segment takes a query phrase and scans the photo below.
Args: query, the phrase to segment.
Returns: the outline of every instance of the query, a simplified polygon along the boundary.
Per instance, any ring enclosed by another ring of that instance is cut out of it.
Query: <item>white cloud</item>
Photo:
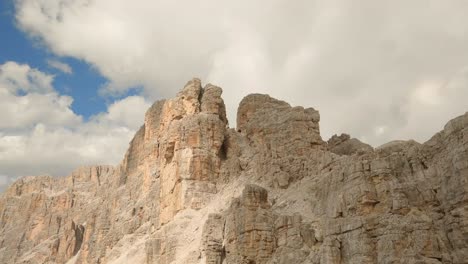
[[[29,68],[29,65],[22,64],[18,64],[15,62],[9,61],[0,66],[0,87],[1,87],[0,91],[3,93],[7,93],[16,94],[20,92],[25,93],[35,93],[42,94],[49,93],[53,92],[52,82],[53,76],[41,72],[36,69]]]
[[[434,0],[397,1],[385,2],[368,0],[350,1],[306,0],[290,2],[275,0],[267,3],[247,1],[155,1],[145,0],[129,1],[121,0],[79,1],[16,0],[17,20],[21,28],[29,34],[38,37],[57,55],[83,59],[91,64],[110,80],[104,91],[108,94],[119,94],[131,87],[143,85],[143,94],[151,99],[173,96],[189,78],[196,76],[223,87],[231,125],[234,126],[236,108],[241,98],[251,92],[268,93],[297,105],[312,106],[318,109],[322,116],[321,129],[325,139],[334,133],[347,132],[376,145],[395,139],[411,137],[423,141],[440,129],[449,119],[467,111],[466,103],[459,100],[458,94],[466,94],[467,82],[452,87],[453,92],[448,93],[442,84],[454,82],[455,75],[468,65],[468,15],[468,2],[461,0],[448,1]],[[375,133],[374,127],[386,127],[385,133]]]
[[[61,96],[55,93],[41,94],[33,93],[29,93],[23,96],[18,96],[11,94],[4,94],[0,95],[0,111],[2,114],[0,117],[0,129],[5,129],[9,130],[14,129],[29,127],[43,121],[48,125],[62,126],[63,125],[73,126],[80,123],[81,117],[74,114],[69,107],[73,101],[71,97],[67,96]]]
[[[61,71],[64,73],[68,74],[72,74],[73,72],[73,71],[70,65],[67,64],[53,59],[49,59],[48,61],[47,59],[47,64],[51,67]]]
[[[378,126],[376,127],[375,128],[375,133],[378,137],[379,136],[385,133],[386,129],[386,127],[384,126]]]
[[[145,112],[151,105],[147,102],[146,102],[144,98],[140,96],[129,96],[108,106],[108,112],[99,114],[91,118],[95,121],[100,122],[112,123],[112,124],[126,127],[137,128],[143,124],[143,116]]]
[[[0,131],[20,130],[30,128],[40,122],[50,126],[73,126],[81,123],[81,117],[74,114],[70,107],[73,100],[70,96],[62,96],[56,93],[52,86],[53,76],[31,68],[27,65],[11,62],[7,62],[0,66],[0,114]]]
[[[144,114],[149,105],[142,97],[136,96],[127,97],[110,105],[107,112],[98,114],[92,117],[86,122],[71,109],[72,97],[59,95],[52,87],[53,76],[31,68],[27,65],[21,65],[14,62],[8,62],[0,66],[0,132],[0,192],[18,176],[47,174],[54,175],[66,175],[78,166],[94,164],[117,164],[122,158],[135,131],[143,124]]]

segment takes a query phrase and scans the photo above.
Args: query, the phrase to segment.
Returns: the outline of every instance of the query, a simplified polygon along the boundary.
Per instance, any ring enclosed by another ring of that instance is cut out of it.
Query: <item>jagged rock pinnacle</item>
[[[313,108],[295,107],[266,95],[255,94],[245,97],[239,105],[236,130],[229,128],[221,88],[207,83],[203,88],[200,79],[193,78],[174,98],[156,102],[147,111],[144,123],[132,140],[121,164],[114,166],[96,166],[79,168],[68,177],[29,177],[18,180],[0,198],[0,263],[208,263],[212,264],[337,263],[465,263],[468,258],[467,224],[468,212],[468,113],[451,121],[429,141],[423,144],[412,141],[395,141],[375,149],[345,134],[334,136],[327,142],[322,140],[319,129],[320,114]]]

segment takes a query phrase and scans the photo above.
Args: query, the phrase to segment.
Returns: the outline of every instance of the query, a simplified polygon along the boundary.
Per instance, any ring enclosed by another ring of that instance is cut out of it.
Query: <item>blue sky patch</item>
[[[35,68],[41,71],[55,76],[53,85],[59,94],[71,96],[74,100],[72,105],[72,109],[75,113],[83,116],[85,120],[95,114],[106,111],[107,105],[126,96],[138,94],[142,89],[132,89],[128,92],[117,97],[104,97],[99,94],[99,89],[109,81],[102,76],[90,65],[84,61],[69,57],[57,57],[46,47],[30,37],[23,32],[15,25],[14,6],[13,1],[0,1],[0,65],[10,60],[22,64],[28,64],[31,68]],[[70,66],[73,72],[71,74],[67,74],[49,65],[48,60],[57,60]]]

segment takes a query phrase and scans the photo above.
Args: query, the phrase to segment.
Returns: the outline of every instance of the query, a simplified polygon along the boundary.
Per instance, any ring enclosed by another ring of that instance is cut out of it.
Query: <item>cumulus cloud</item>
[[[53,92],[52,81],[54,76],[43,73],[38,70],[30,68],[29,65],[16,63],[16,62],[9,61],[0,66],[0,84],[4,93],[10,93],[14,94],[21,93],[33,93],[44,94]]]
[[[150,105],[146,102],[144,98],[140,96],[129,96],[119,101],[115,102],[108,106],[108,111],[105,113],[101,113],[94,116],[91,119],[100,123],[104,122],[110,124],[126,127],[130,127],[135,129],[143,124],[143,115],[146,110]]]
[[[27,65],[23,64],[19,64],[9,61],[0,66],[0,113],[0,131],[6,131],[26,129],[30,128],[40,122],[50,126],[73,126],[81,123],[81,118],[73,113],[70,108],[73,100],[68,96],[62,96],[56,93],[52,86],[53,76],[31,68]]]
[[[143,121],[144,113],[150,104],[141,97],[137,96],[128,97],[109,105],[107,112],[97,114],[86,121],[71,110],[72,98],[67,96],[60,95],[53,87],[53,76],[32,68],[27,65],[8,62],[0,66],[0,132],[0,191],[8,185],[19,176],[45,174],[58,176],[66,175],[78,166],[96,164],[116,164],[121,160],[130,140]]]
[[[468,94],[464,69],[468,66],[468,15],[468,2],[463,0],[445,1],[439,0],[393,1],[387,2],[367,0],[351,1],[286,1],[274,0],[267,3],[251,1],[146,1],[104,0],[96,1],[80,0],[74,1],[16,0],[18,25],[26,32],[38,38],[56,54],[83,59],[91,64],[110,80],[103,92],[107,94],[118,94],[132,87],[143,85],[143,94],[152,99],[171,96],[193,75],[223,87],[232,127],[238,102],[245,95],[252,92],[268,93],[297,105],[312,106],[320,110],[322,117],[321,127],[323,136],[327,139],[332,133],[348,132],[376,146],[390,140],[413,138],[422,142],[442,128],[446,121],[468,110],[465,102],[459,100]]]
[[[70,65],[67,64],[53,59],[49,59],[48,61],[47,59],[47,64],[51,67],[56,69],[66,74],[72,74],[73,72],[73,71]]]

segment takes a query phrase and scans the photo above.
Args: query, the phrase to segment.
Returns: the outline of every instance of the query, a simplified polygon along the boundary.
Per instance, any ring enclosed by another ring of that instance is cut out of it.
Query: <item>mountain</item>
[[[95,166],[79,168],[67,177],[25,177],[12,184],[0,198],[0,263],[193,263],[228,264],[346,263],[468,263],[468,113],[449,121],[444,129],[423,144],[412,141],[393,141],[375,149],[345,134],[332,137],[327,143],[321,138],[319,130],[319,112],[312,108],[292,107],[287,103],[261,94],[253,94],[244,98],[239,105],[236,129],[229,128],[221,88],[208,84],[203,88],[199,79],[192,79],[174,99],[157,102],[147,111],[144,124],[135,135],[121,164],[117,166]]]

